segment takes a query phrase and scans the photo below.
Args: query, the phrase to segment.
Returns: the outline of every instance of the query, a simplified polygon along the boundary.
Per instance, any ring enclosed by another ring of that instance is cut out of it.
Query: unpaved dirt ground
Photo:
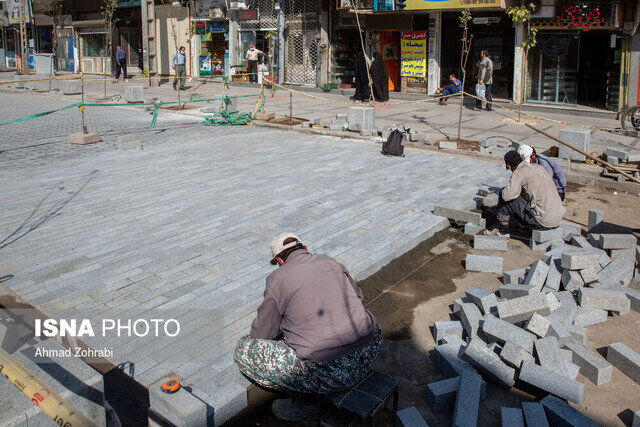
[[[426,384],[446,378],[435,366],[430,354],[435,345],[431,330],[435,321],[452,319],[450,307],[454,300],[464,295],[465,290],[479,285],[495,292],[501,285],[498,275],[488,273],[465,272],[462,262],[468,252],[504,257],[504,270],[526,267],[541,257],[543,253],[531,251],[526,241],[510,240],[508,252],[476,251],[471,248],[471,236],[465,236],[460,228],[453,227],[442,231],[401,257],[396,259],[366,280],[359,282],[364,294],[365,304],[378,318],[385,339],[374,369],[400,380],[399,409],[416,406],[430,426],[452,425],[452,411],[435,415],[426,404]],[[604,211],[605,223],[604,232],[638,233],[640,229],[640,199],[638,195],[570,184],[568,191],[566,220],[586,227],[588,210],[596,208]],[[630,425],[634,412],[640,409],[640,385],[614,368],[611,382],[597,387],[579,373],[577,380],[586,385],[582,404],[575,407],[603,426]],[[600,351],[610,343],[620,341],[640,352],[640,313],[632,311],[629,315],[609,318],[606,323],[588,327],[588,347]],[[522,401],[531,401],[543,397],[530,394],[515,388],[506,392],[487,381],[487,398],[480,406],[479,425],[494,426],[500,425],[500,407],[519,407]],[[252,409],[233,421],[233,425],[296,425],[280,421],[270,415],[269,404],[277,396],[253,387],[249,394]],[[324,421],[325,425],[363,424],[345,413],[328,406]],[[396,425],[388,410],[378,416],[377,423],[383,425]],[[304,422],[297,425],[317,425]]]

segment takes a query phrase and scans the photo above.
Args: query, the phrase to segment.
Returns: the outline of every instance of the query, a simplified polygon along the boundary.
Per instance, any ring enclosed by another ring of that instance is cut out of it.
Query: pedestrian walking
[[[491,90],[493,82],[493,61],[490,59],[486,50],[481,50],[481,57],[478,68],[478,84],[485,84],[485,98],[487,102],[486,107],[486,111],[491,111],[492,107],[492,95]],[[478,99],[477,98],[475,110],[482,110],[482,100]]]
[[[123,81],[128,79],[127,73],[126,54],[125,50],[122,49],[120,45],[117,45],[116,50],[116,71],[115,78],[117,82],[121,73],[123,74]]]
[[[370,70],[373,86],[374,100],[377,101],[385,102],[389,100],[389,79],[385,64],[381,53],[377,51],[373,55],[373,61]]]
[[[249,75],[249,79],[251,83],[257,83],[258,61],[258,56],[263,53],[263,52],[255,48],[253,44],[249,44],[249,48],[246,53],[247,71]]]
[[[186,59],[185,48],[184,46],[180,46],[179,50],[172,55],[172,59],[171,61],[172,67],[175,71],[175,76],[173,82],[173,87],[176,91],[178,81],[179,79],[180,83],[179,89],[182,90],[185,88],[186,78]]]

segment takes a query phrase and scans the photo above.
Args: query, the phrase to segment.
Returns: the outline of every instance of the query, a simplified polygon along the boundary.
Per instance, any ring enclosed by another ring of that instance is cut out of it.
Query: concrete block
[[[426,400],[433,413],[439,413],[455,409],[456,398],[460,381],[460,376],[432,383],[427,386],[427,396]],[[482,380],[481,387],[480,401],[484,401],[486,394],[486,383]]]
[[[546,252],[554,248],[562,246],[565,244],[563,239],[558,239],[540,243],[536,243],[533,239],[530,239],[530,249],[533,251],[542,251]]]
[[[541,366],[555,372],[560,375],[567,375],[567,368],[561,353],[557,338],[550,335],[549,337],[541,338],[535,341],[535,348],[538,361]]]
[[[462,347],[466,347],[467,343],[463,338],[457,335],[447,334],[446,334],[442,336],[441,340],[441,344],[443,345],[452,343]]]
[[[609,156],[616,157],[622,160],[626,161],[629,157],[629,153],[628,151],[614,148],[607,147],[606,150],[607,158],[609,158]]]
[[[591,209],[593,210],[589,210],[588,217],[588,233],[600,233],[602,230],[602,225],[604,218],[604,211],[596,209]]]
[[[560,307],[553,311],[551,315],[547,316],[547,318],[556,320],[564,324],[568,325],[572,325],[576,315],[577,307],[576,299],[572,293],[568,291],[563,291],[559,292],[555,292],[554,295],[560,303]]]
[[[437,367],[446,375],[450,377],[460,376],[465,369],[472,368],[469,364],[461,359],[460,356],[465,350],[466,346],[456,343],[450,343],[448,344],[440,345],[435,348],[433,354],[434,361]]]
[[[535,242],[540,243],[546,242],[559,239],[563,239],[564,234],[562,229],[558,228],[552,228],[554,229],[542,230],[532,230],[532,238]]]
[[[143,90],[143,86],[126,86],[125,89],[124,95],[126,102],[131,103],[141,103],[144,101]]]
[[[527,268],[523,268],[519,269],[511,270],[503,272],[503,284],[521,284],[527,272]]]
[[[565,244],[554,248],[543,254],[542,259],[543,261],[547,262],[552,258],[561,258],[562,253],[576,249],[575,247],[570,245]]]
[[[511,388],[515,383],[516,373],[514,369],[506,365],[495,353],[488,349],[482,340],[475,338],[469,343],[461,357],[468,362],[486,377],[496,384],[505,389]]]
[[[24,80],[28,79],[30,77],[27,75],[19,75],[17,74],[12,76],[14,82],[13,84],[14,88],[21,89],[25,88],[24,84],[25,86]]]
[[[463,303],[458,315],[466,332],[468,337],[472,338],[476,336],[480,327],[480,322],[482,319],[482,315],[478,307],[473,303]]]
[[[559,343],[562,343],[569,339],[573,339],[573,337],[569,331],[567,326],[561,322],[551,317],[546,317],[551,323],[547,333],[547,336],[551,337],[555,337]]]
[[[588,336],[588,332],[586,328],[573,325],[569,326],[567,326],[567,329],[575,341],[583,345],[586,345]],[[566,339],[563,343],[567,341]]]
[[[537,402],[522,402],[522,408],[525,421],[527,427],[549,427],[549,425],[545,411],[544,407],[541,403]]]
[[[550,269],[549,265],[542,260],[538,260],[532,264],[529,270],[524,279],[523,284],[535,287],[537,289],[541,290],[544,284]]]
[[[564,348],[571,350],[572,354],[572,362],[580,367],[580,373],[596,385],[600,385],[611,381],[612,365],[596,352],[591,350],[576,342],[566,341],[563,345]]]
[[[545,337],[551,324],[551,322],[546,318],[542,316],[535,312],[525,325],[525,330],[534,334],[540,337]]]
[[[461,375],[455,403],[452,426],[457,427],[476,426],[477,422],[480,398],[482,387],[482,378],[475,371],[469,370],[465,370]]]
[[[563,285],[565,290],[572,292],[576,291],[583,287],[584,283],[580,274],[579,271],[574,270],[564,269],[561,279]]]
[[[507,238],[498,236],[490,236],[476,235],[473,240],[473,248],[479,250],[507,251]]]
[[[499,294],[502,299],[512,299],[533,294],[540,291],[536,288],[529,285],[511,284],[507,284],[502,286],[499,290]]]
[[[548,260],[549,270],[547,276],[544,283],[543,292],[550,291],[559,291],[562,277],[561,258],[551,258]]]
[[[429,141],[429,134],[425,132],[417,132],[410,134],[410,141],[413,142],[425,142]]]
[[[633,310],[637,312],[640,312],[640,290],[631,288],[629,287],[623,287],[622,290],[630,301],[630,306],[631,310]]]
[[[526,350],[520,346],[508,340],[504,345],[499,355],[502,360],[510,366],[519,369],[523,361],[527,360],[528,361],[535,363],[535,358]]]
[[[607,162],[611,164],[612,165],[616,165],[620,164],[621,160],[620,158],[612,156],[607,156]]]
[[[582,397],[584,390],[584,385],[563,375],[558,375],[557,372],[532,363],[525,361],[522,365],[519,376],[521,381],[548,392],[554,395],[577,404],[581,403]]]
[[[439,216],[453,220],[467,223],[468,222],[480,224],[482,220],[481,214],[464,210],[461,210],[434,205],[433,215]]]
[[[461,322],[457,321],[436,321],[434,324],[434,340],[438,345],[442,339],[446,335],[453,335],[458,336],[462,339],[463,333],[463,326]]]
[[[499,195],[494,193],[491,193],[484,197],[483,198],[482,202],[484,207],[495,207],[498,205],[499,201]]]
[[[591,283],[596,282],[598,279],[596,271],[594,266],[591,266],[578,271],[581,277],[583,282],[587,285]],[[599,264],[595,264],[598,266],[599,268]]]
[[[464,297],[454,300],[452,312],[456,315],[460,310],[463,303],[468,303],[472,302],[472,301],[465,297]]]
[[[551,312],[553,312],[557,309],[560,308],[561,304],[555,295],[555,292],[550,292],[543,294],[548,307]]]
[[[625,314],[629,312],[630,308],[630,302],[624,292],[610,289],[594,288],[581,288],[579,292],[579,303],[581,307],[585,308],[600,309],[615,312],[619,314]]]
[[[466,297],[472,301],[480,310],[483,315],[489,313],[490,313],[492,307],[496,307],[497,301],[495,294],[481,287],[477,286],[470,289],[465,292]]]
[[[499,257],[484,256],[471,254],[467,254],[465,261],[465,269],[469,271],[488,272],[499,274],[502,274],[502,269],[503,259]]]
[[[565,362],[572,362],[573,353],[569,350],[567,349],[561,348],[560,352],[561,352],[563,359],[564,357]]]
[[[617,368],[619,370],[639,384],[640,384],[640,354],[639,354],[621,342],[617,342],[609,345],[607,349],[607,361]]]
[[[76,79],[72,80],[66,80],[62,81],[62,93],[65,95],[75,95],[80,94],[82,93],[80,80]]]
[[[490,314],[484,316],[484,322],[482,328],[482,332],[484,335],[497,342],[503,344],[510,341],[526,350],[528,353],[532,353],[535,339],[537,339],[535,335],[500,319]]]
[[[581,228],[579,225],[565,221],[562,221],[558,227],[562,232],[562,239],[566,242],[570,242],[573,236],[581,236]]]
[[[634,266],[634,262],[625,257],[620,257],[613,260],[598,273],[598,281],[605,287],[614,287],[628,284],[632,277]]]
[[[601,249],[618,249],[635,248],[638,244],[637,238],[631,234],[600,234],[599,239],[599,245]]]
[[[348,120],[349,130],[354,131],[359,131],[371,129],[375,128],[375,108],[371,107],[359,106],[354,107],[349,107],[348,116]]]
[[[329,127],[330,130],[333,131],[342,131],[342,125],[338,124],[334,125],[335,124],[331,124]]]
[[[561,255],[561,265],[564,269],[575,270],[579,270],[597,265],[599,262],[599,257],[597,254],[587,251],[578,250],[566,252]]]
[[[549,424],[554,426],[573,427],[598,427],[598,424],[593,421],[577,410],[565,402],[559,399],[554,396],[548,395],[540,401],[544,408]]]
[[[438,142],[438,145],[440,149],[457,149],[457,143],[456,141],[452,141],[442,140]]]
[[[577,307],[575,316],[574,321],[574,325],[578,327],[584,327],[606,322],[608,315],[607,311],[598,308],[592,309],[581,307]]]
[[[625,249],[612,249],[608,252],[610,252],[610,258],[613,260],[619,257],[625,257],[629,259],[633,262],[635,263],[636,252],[635,248],[627,248]]]
[[[560,130],[559,137],[564,141],[580,149],[585,152],[590,153],[590,145],[591,131],[586,129],[572,128],[564,128]],[[558,157],[579,161],[583,161],[587,158],[582,154],[560,143]]]
[[[551,313],[551,310],[548,303],[543,294],[539,293],[535,293],[533,294],[513,299],[497,301],[497,313],[499,318],[510,323],[514,323],[526,321],[535,313],[545,316]]]
[[[397,411],[396,416],[396,427],[429,427],[420,413],[414,406],[408,408]]]
[[[342,125],[342,131],[346,131],[345,132],[349,130],[349,125],[350,124],[346,123]],[[387,137],[388,139],[388,136]]]
[[[97,133],[86,133],[81,132],[68,135],[68,142],[72,144],[80,145],[84,145],[99,142],[101,141],[101,136]]]
[[[172,377],[165,377],[149,387],[149,391],[150,407],[173,424],[182,427],[186,427],[207,425],[207,404],[189,392],[184,388],[180,388],[177,392],[170,394],[165,393],[161,391],[160,385]]]
[[[580,367],[572,362],[568,361],[564,362],[567,366],[568,371],[567,372],[567,377],[574,380],[576,379],[579,373]]]
[[[465,224],[464,229],[464,234],[467,235],[475,235],[482,231],[486,228],[486,220],[482,219],[480,223],[473,223],[469,222]]]
[[[501,427],[525,427],[524,420],[523,411],[519,408],[505,407],[501,407]]]

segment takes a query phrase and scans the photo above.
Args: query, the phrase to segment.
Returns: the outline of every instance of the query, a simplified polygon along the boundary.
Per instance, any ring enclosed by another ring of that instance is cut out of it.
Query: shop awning
[[[106,21],[103,19],[99,19],[97,20],[90,20],[74,21],[73,20],[71,25],[74,27],[102,27],[106,25]]]

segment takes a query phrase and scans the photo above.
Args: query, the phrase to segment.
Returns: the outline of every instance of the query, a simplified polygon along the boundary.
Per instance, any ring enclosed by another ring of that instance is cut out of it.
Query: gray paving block
[[[635,412],[634,415],[632,423],[632,427],[640,427],[640,410],[639,410]]]
[[[65,95],[74,95],[81,94],[81,84],[79,79],[75,79],[73,80],[64,80],[62,83],[62,93]]]
[[[449,377],[460,376],[463,370],[471,367],[468,363],[459,358],[466,346],[455,343],[450,343],[448,344],[440,345],[435,348],[433,354],[433,358],[436,365],[443,373]]]
[[[461,375],[455,403],[452,426],[457,427],[476,426],[477,424],[480,397],[482,392],[482,378],[474,370],[465,370]]]
[[[124,96],[127,103],[140,103],[144,102],[143,86],[126,86],[125,89]]]
[[[397,411],[396,416],[396,426],[401,427],[428,427],[428,425],[420,413],[415,406],[407,408]]]
[[[521,284],[527,272],[527,268],[523,268],[519,269],[511,270],[503,272],[503,284]]]
[[[559,226],[563,233],[562,238],[565,242],[570,242],[574,236],[581,236],[581,228],[579,225],[571,223],[564,221],[563,220]]]
[[[501,410],[501,427],[525,427],[523,412],[520,408],[502,407]]]
[[[628,248],[624,249],[611,249],[610,252],[610,258],[613,260],[619,257],[625,257],[629,259],[633,262],[635,263],[636,252],[636,248]]]
[[[482,220],[481,214],[479,213],[445,207],[436,205],[433,210],[433,215],[439,216],[457,221],[468,223],[474,223],[479,224]]]
[[[580,274],[579,271],[575,270],[564,269],[562,274],[561,281],[565,290],[572,292],[576,291],[583,287],[584,283]]]
[[[590,147],[591,131],[587,129],[571,128],[562,128],[559,134],[560,139],[580,149],[585,152],[589,153],[591,152]],[[560,143],[558,157],[579,161],[583,161],[587,158],[582,154]]]
[[[526,350],[520,346],[510,341],[506,341],[499,355],[502,360],[510,366],[519,369],[523,361],[527,360],[528,361],[535,363],[535,358]]]
[[[562,247],[565,243],[563,239],[558,239],[540,243],[535,242],[533,239],[530,239],[530,244],[529,246],[532,251],[542,251],[546,252],[558,247]]]
[[[559,246],[550,250],[544,254],[543,254],[541,259],[546,262],[548,262],[550,258],[561,258],[562,253],[569,251],[575,250],[576,248],[577,247],[565,244],[560,246]]]
[[[626,161],[629,157],[629,151],[608,147],[606,149],[607,158],[610,156],[618,158]]]
[[[581,250],[572,251],[566,252],[561,255],[561,265],[564,269],[575,270],[579,270],[597,265],[599,262],[599,257],[597,254],[587,251]]]
[[[357,106],[355,107],[349,107],[348,114],[348,120],[349,130],[354,131],[359,131],[373,129],[375,128],[375,108],[371,107]]]
[[[507,284],[500,287],[499,292],[501,299],[512,299],[533,294],[539,292],[539,290],[533,286],[517,284]]]
[[[509,389],[515,384],[516,374],[515,370],[507,365],[492,351],[488,349],[482,340],[475,338],[470,342],[461,357],[469,363],[487,378],[499,386],[505,389]]]
[[[609,344],[607,351],[607,361],[617,368],[619,370],[639,384],[640,384],[640,354],[639,354],[621,342]]]
[[[465,269],[469,271],[486,272],[494,273],[498,274],[502,274],[503,259],[499,257],[484,256],[471,254],[467,254],[465,261]]]
[[[535,293],[530,295],[512,299],[498,301],[497,306],[497,313],[499,318],[510,323],[522,322],[527,320],[535,313],[545,316],[551,313],[549,305],[543,294],[539,293]]]
[[[482,203],[484,207],[495,207],[498,205],[499,201],[499,195],[495,193],[491,193],[482,198]]]
[[[599,245],[601,249],[616,249],[635,248],[638,244],[637,238],[631,234],[600,234],[599,239]]]
[[[466,332],[468,337],[472,338],[476,336],[480,327],[480,322],[482,318],[482,315],[479,308],[473,303],[462,303],[461,309],[458,313],[458,315]]]
[[[427,385],[427,396],[426,400],[433,413],[439,413],[455,409],[456,397],[460,381],[460,376],[432,383]],[[481,387],[480,401],[485,400],[486,390],[486,383],[482,380]]]
[[[568,371],[567,372],[567,377],[574,380],[576,379],[579,373],[580,369],[580,367],[572,362],[568,361],[564,362],[567,366]]]
[[[567,341],[562,344],[564,348],[571,350],[572,354],[572,362],[580,367],[580,373],[596,385],[600,385],[611,381],[612,365],[596,352],[591,350],[576,342]]]
[[[537,313],[534,313],[525,325],[525,330],[526,330],[540,337],[545,337],[551,324],[551,323],[548,319],[542,316]]]
[[[629,287],[623,287],[622,290],[630,301],[630,306],[631,310],[633,310],[637,312],[640,312],[640,290],[631,288]]]
[[[532,264],[529,270],[524,279],[523,284],[533,286],[537,289],[541,290],[544,284],[550,269],[549,265],[542,260],[538,260]]]
[[[546,336],[551,336],[556,338],[560,344],[564,342],[564,341],[569,339],[573,339],[573,337],[565,324],[550,316],[546,317],[551,323]]]
[[[561,259],[557,258],[551,258],[548,260],[549,270],[543,288],[543,292],[552,291],[559,291],[562,277]]]
[[[547,318],[556,320],[564,324],[569,325],[573,324],[576,314],[577,309],[577,305],[575,297],[572,292],[566,291],[554,292],[554,295],[560,303],[560,307],[559,307],[548,316]]]
[[[578,295],[580,306],[584,308],[600,309],[615,312],[619,314],[625,314],[629,312],[630,308],[630,302],[624,292],[610,289],[592,288],[581,288]]]
[[[484,316],[484,322],[482,326],[482,334],[499,343],[504,344],[509,341],[514,343],[525,349],[529,353],[533,353],[533,347],[536,336],[512,324],[498,318],[490,314]]]
[[[625,257],[620,257],[613,260],[598,273],[598,282],[607,287],[611,287],[629,284],[633,274],[634,262]]]
[[[560,351],[557,338],[552,336],[547,337],[536,340],[535,345],[536,354],[539,365],[549,370],[554,371],[560,375],[567,375],[567,367]]]
[[[472,301],[465,297],[464,297],[454,300],[452,312],[457,315],[457,314],[460,310],[463,303],[468,303],[472,302]]]
[[[584,283],[587,285],[591,283],[595,282],[599,279],[598,278],[595,268],[591,266],[578,271]],[[599,268],[599,263],[597,265]]]
[[[604,218],[604,211],[596,209],[591,209],[588,213],[588,227],[587,231],[590,233],[600,233],[602,229],[602,225]]]
[[[598,424],[593,421],[577,410],[565,402],[554,396],[548,395],[540,401],[544,408],[549,424],[554,426],[571,427],[598,427]]]
[[[532,230],[532,239],[537,243],[541,243],[550,241],[554,240],[563,239],[564,234],[562,228],[552,228],[554,229],[542,230]]]
[[[475,223],[469,222],[465,224],[464,229],[464,234],[467,235],[475,235],[482,231],[486,228],[486,220],[482,219],[480,223]]]
[[[576,312],[574,319],[574,325],[580,327],[584,327],[606,322],[608,315],[607,311],[602,309],[596,308],[595,309],[591,308],[577,307]]]
[[[492,307],[496,307],[497,301],[495,294],[481,287],[477,286],[465,291],[466,297],[475,303],[480,310],[483,315],[489,313],[490,313]]]
[[[583,345],[586,345],[588,337],[588,331],[586,328],[578,326],[572,325],[571,326],[567,326],[567,329],[575,341]],[[562,342],[566,342],[566,339],[565,341]]]
[[[503,251],[507,251],[507,238],[499,236],[490,236],[476,235],[473,240],[473,248],[479,250],[488,250]]]
[[[577,404],[581,403],[582,397],[584,390],[584,385],[576,381],[562,375],[558,375],[556,372],[538,365],[525,361],[522,365],[519,375],[519,379],[524,382],[559,397],[570,401]]]
[[[525,421],[527,427],[549,427],[549,425],[545,411],[544,407],[541,403],[537,402],[522,402],[522,408]]]
[[[438,145],[440,149],[457,149],[457,143],[456,141],[452,141],[442,140],[438,142]]]
[[[461,339],[463,335],[463,324],[459,321],[436,321],[434,324],[434,340],[438,345],[442,339],[446,335],[452,335],[459,336]]]

